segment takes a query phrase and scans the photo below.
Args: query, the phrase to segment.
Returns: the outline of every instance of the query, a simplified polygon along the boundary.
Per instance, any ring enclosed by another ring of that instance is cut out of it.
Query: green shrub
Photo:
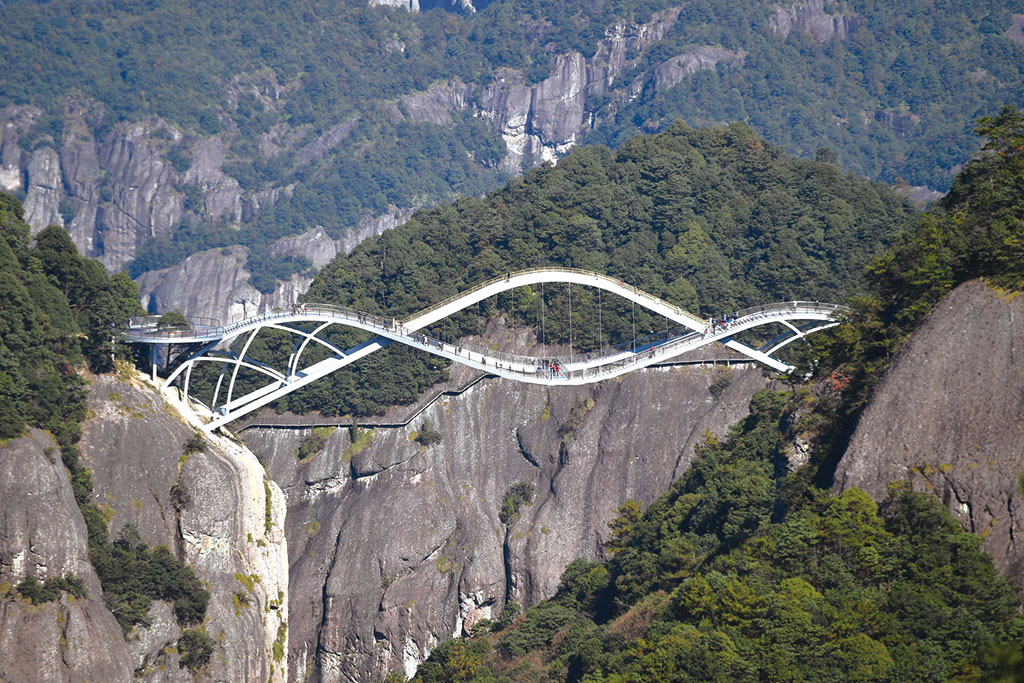
[[[499,514],[500,521],[505,524],[513,524],[518,518],[520,507],[524,504],[528,504],[532,502],[534,495],[534,485],[529,482],[520,481],[513,484],[504,497]]]
[[[428,448],[433,445],[439,444],[442,440],[442,436],[440,432],[435,431],[431,429],[429,421],[424,421],[417,433],[417,434],[414,440],[421,445]]]
[[[16,589],[19,595],[35,605],[57,600],[62,592],[68,593],[81,600],[87,596],[83,581],[74,574],[69,573],[62,576],[53,578],[40,582],[33,576],[29,576],[17,585]]]
[[[215,641],[206,633],[205,629],[186,629],[176,644],[179,654],[179,668],[187,668],[194,673],[201,671],[208,663],[214,649]]]

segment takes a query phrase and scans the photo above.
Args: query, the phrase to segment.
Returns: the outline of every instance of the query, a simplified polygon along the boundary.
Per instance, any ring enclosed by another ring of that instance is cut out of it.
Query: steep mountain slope
[[[576,557],[603,559],[608,523],[627,498],[650,502],[692,463],[694,445],[706,434],[720,434],[744,415],[749,396],[767,384],[759,369],[656,368],[592,388],[548,389],[486,379],[459,395],[441,397],[405,427],[338,428],[318,443],[310,429],[247,429],[242,435],[246,444],[262,458],[288,499],[287,533],[290,556],[289,671],[300,680],[378,680],[392,670],[411,674],[435,645],[472,631],[481,619],[496,619],[507,603],[530,605],[553,594],[564,567]],[[515,487],[526,484],[532,492],[514,515],[506,511]],[[404,422],[408,409],[393,409],[379,421],[385,425]],[[425,431],[437,432],[440,441],[428,447],[413,439]],[[301,461],[296,454],[307,441],[319,444]],[[472,377],[466,372],[456,386]]]
[[[985,539],[982,548],[994,557],[997,568],[1024,586],[1024,556],[1017,542],[1024,517],[1024,502],[1017,478],[1024,473],[1021,448],[1024,443],[1024,348],[1024,297],[1007,294],[975,280],[952,291],[920,325],[885,374],[857,426],[849,446],[836,471],[836,489],[859,487],[878,499],[884,496],[889,481],[906,481],[917,490],[935,493],[967,529]]]
[[[245,246],[252,283],[262,296],[309,264],[269,259],[271,242],[322,227],[325,241],[339,239],[363,220],[492,189],[510,175],[563,155],[582,140],[616,146],[638,131],[661,131],[679,117],[701,124],[743,120],[789,152],[832,158],[868,177],[943,190],[975,148],[965,124],[993,102],[1021,102],[1022,48],[1013,29],[1019,2],[911,2],[892,8],[867,2],[745,3],[741,9],[724,0],[579,3],[502,0],[456,14],[435,10],[412,14],[355,0],[333,3],[313,0],[254,8],[228,0],[198,4],[152,3],[142,6],[62,0],[49,3],[14,3],[6,6],[0,84],[2,188],[24,194],[30,224],[37,230],[49,223],[66,225],[84,254],[101,258],[110,269],[129,265],[132,276],[169,267],[206,248]],[[282,289],[267,304],[293,294]],[[222,302],[220,318],[234,313]]]
[[[1024,290],[1022,187],[1024,183],[1024,114],[1007,106],[998,116],[981,118],[977,131],[987,138],[983,154],[968,165],[938,209],[922,217],[869,271],[872,290],[837,334],[818,343],[805,368],[817,381],[791,394],[762,392],[751,403],[751,414],[726,441],[708,439],[690,470],[641,515],[638,506],[626,507],[612,526],[612,560],[600,566],[580,560],[565,570],[557,594],[514,623],[506,619],[494,625],[500,636],[483,635],[439,647],[416,674],[423,681],[568,679],[757,680],[798,677],[868,680],[942,680],[956,677],[1016,680],[1022,673],[1019,585],[998,576],[991,557],[979,552],[985,540],[1008,576],[1021,581],[1014,539],[1022,461],[1015,340],[1019,335],[1019,293]],[[951,506],[976,535],[968,533],[941,505]],[[867,484],[880,501],[854,486]]]

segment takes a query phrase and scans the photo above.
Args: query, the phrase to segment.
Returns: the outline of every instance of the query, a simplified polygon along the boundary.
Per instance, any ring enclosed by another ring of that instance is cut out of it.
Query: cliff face
[[[1024,466],[1024,297],[1006,297],[978,281],[963,284],[947,296],[910,338],[875,391],[835,475],[836,490],[857,486],[881,499],[890,481],[907,481],[913,488],[936,493],[967,529],[984,537],[983,549],[992,555],[998,568],[1024,586],[1024,546],[1019,544],[1024,516],[1024,501],[1017,482]]]
[[[87,531],[54,441],[48,434],[34,430],[27,436],[10,441],[0,449],[0,654],[0,679],[7,681],[40,680],[130,680],[134,667],[120,627],[101,599],[99,581],[88,559]],[[35,606],[15,597],[14,587],[28,576],[44,579],[59,577],[71,572],[83,580],[87,596],[83,601],[65,594],[59,601]]]
[[[340,428],[333,431],[322,452],[301,463],[295,453],[309,431],[249,428],[242,434],[246,443],[266,464],[288,499],[286,532],[291,550],[290,670],[297,680],[366,680],[398,669],[410,674],[436,644],[467,631],[481,618],[496,617],[507,600],[529,605],[551,595],[565,566],[575,557],[602,558],[608,523],[626,498],[649,502],[691,463],[693,447],[708,430],[720,434],[744,413],[751,393],[764,386],[761,370],[673,368],[638,373],[596,387],[555,390],[484,379],[458,396],[424,397],[425,409],[406,426],[359,431]],[[516,482],[531,482],[536,497],[507,525],[498,516],[509,489]],[[425,425],[442,436],[440,443],[426,448],[413,439]],[[707,387],[722,374],[733,380],[721,398],[713,399]],[[405,422],[418,407],[391,410],[381,423]],[[453,388],[471,379],[455,368]]]
[[[375,217],[362,219],[357,229],[338,239],[333,239],[322,229],[315,229],[299,235],[283,238],[270,247],[271,255],[301,257],[310,262],[312,272],[298,273],[279,283],[273,292],[262,293],[252,285],[248,265],[249,249],[239,246],[210,250],[194,254],[175,266],[145,273],[137,278],[143,307],[161,312],[178,311],[190,316],[206,317],[225,322],[233,321],[277,307],[286,307],[295,302],[308,288],[315,272],[342,253],[347,253],[361,240],[377,235],[408,220],[413,211],[393,208],[391,212]]]
[[[94,377],[90,387],[90,417],[85,424],[81,445],[83,463],[93,472],[94,501],[108,518],[114,536],[126,522],[138,525],[142,539],[152,546],[164,545],[190,565],[212,594],[204,626],[217,643],[211,662],[196,680],[262,681],[287,677],[287,660],[274,657],[275,643],[284,648],[287,633],[278,634],[288,609],[287,551],[283,533],[285,506],[279,487],[264,479],[263,469],[249,451],[225,439],[213,438],[204,452],[182,457],[182,443],[194,433],[153,390],[110,377]],[[4,680],[193,680],[188,669],[180,669],[175,646],[181,634],[171,605],[157,601],[149,611],[150,628],[136,627],[126,639],[103,599],[98,578],[89,563],[86,528],[56,447],[49,435],[37,431],[5,444],[0,455],[0,653],[0,677]],[[13,587],[27,576],[50,578],[72,573],[83,579],[88,597],[82,600],[66,595],[56,602],[33,606],[16,596]],[[179,484],[188,500],[178,510],[171,502],[170,487]],[[239,604],[238,594],[249,604]]]
[[[94,501],[107,508],[114,531],[129,522],[137,525],[143,540],[152,545],[166,545],[191,565],[211,593],[205,627],[218,644],[205,675],[214,680],[263,681],[286,673],[286,661],[273,658],[273,645],[288,608],[287,550],[283,536],[284,500],[276,486],[265,480],[263,469],[251,454],[226,439],[213,437],[205,452],[183,456],[182,444],[195,432],[176,415],[176,410],[150,390],[107,377],[96,377],[90,389],[90,407],[97,415],[86,424],[82,444],[83,459],[93,471]],[[135,666],[160,679],[160,664],[177,670],[177,655],[164,651],[179,635],[170,610],[156,613],[155,628],[133,630]],[[188,502],[178,511],[172,503],[170,488],[180,484]],[[249,604],[241,606],[236,594],[241,594]]]
[[[417,93],[403,98],[401,110],[396,106],[394,115],[401,116],[403,110],[412,121],[450,125],[454,112],[467,111],[487,122],[506,142],[507,153],[499,166],[508,174],[518,174],[542,163],[556,160],[570,150],[582,134],[607,118],[646,89],[657,92],[667,89],[700,70],[713,68],[720,63],[742,64],[745,54],[713,46],[694,46],[657,64],[653,71],[624,82],[621,77],[639,63],[641,55],[666,35],[678,21],[679,7],[656,13],[650,22],[638,25],[617,24],[609,27],[593,55],[588,57],[576,52],[558,55],[549,76],[539,83],[531,85],[523,73],[514,69],[498,69],[494,82],[479,86],[459,82],[438,84],[425,93]]]
[[[859,18],[853,15],[825,11],[826,5],[835,5],[835,0],[810,0],[804,3],[796,3],[787,7],[777,6],[770,20],[770,27],[777,34],[784,38],[793,30],[808,32],[818,43],[824,44],[834,37],[842,39],[857,30],[860,24]]]
[[[51,223],[65,226],[82,253],[100,259],[109,270],[118,270],[135,257],[146,240],[170,238],[183,224],[229,225],[252,220],[261,209],[293,194],[293,183],[246,192],[227,170],[229,162],[246,161],[236,155],[239,130],[231,116],[242,98],[255,98],[266,111],[278,112],[300,83],[279,84],[271,69],[236,76],[226,85],[220,133],[211,137],[191,133],[159,118],[113,122],[100,104],[79,95],[65,97],[61,140],[39,132],[44,113],[37,108],[12,106],[0,111],[0,188],[25,192],[26,219],[36,232]],[[644,92],[657,93],[674,86],[697,71],[727,64],[742,65],[744,54],[713,46],[693,46],[656,64],[651,72],[632,75],[645,52],[665,37],[678,20],[679,8],[658,12],[647,24],[613,24],[590,56],[574,52],[554,56],[548,77],[533,85],[521,71],[500,67],[491,83],[440,82],[426,90],[395,99],[391,114],[395,124],[405,119],[448,127],[467,114],[480,119],[505,140],[507,152],[498,165],[502,173],[517,174],[566,154],[582,135]],[[285,165],[311,173],[347,146],[360,127],[374,124],[351,114],[314,136],[310,127],[279,123],[260,135],[257,154],[263,162],[286,160]],[[275,248],[280,253],[314,251],[314,262],[322,262],[327,251],[349,250],[359,240],[406,218],[411,208],[391,209],[383,216],[366,216],[340,240],[296,236]],[[230,303],[201,302],[202,294],[163,292],[164,299],[187,315],[231,316]],[[270,299],[281,302],[309,285],[295,277]],[[151,292],[168,274],[157,273],[139,283]],[[216,290],[229,276],[221,272],[204,285]],[[237,299],[252,295],[233,285]],[[416,12],[417,1],[397,3]],[[472,3],[460,2],[461,11],[473,12]],[[416,201],[429,205],[438,197],[423,197]],[[196,270],[196,264],[180,264],[177,269]],[[256,306],[264,305],[259,296],[250,296]],[[202,257],[206,273],[210,258]]]

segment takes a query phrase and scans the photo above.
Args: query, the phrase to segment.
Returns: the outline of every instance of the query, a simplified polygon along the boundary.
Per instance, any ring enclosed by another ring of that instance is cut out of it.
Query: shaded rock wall
[[[102,600],[99,581],[88,559],[87,532],[56,445],[48,434],[34,429],[27,436],[6,442],[0,450],[0,681],[53,680],[129,680],[134,668],[119,625]],[[61,576],[70,572],[83,580],[88,597],[82,601],[66,595],[58,601],[35,606],[15,597],[14,586],[30,575],[42,580]]]
[[[151,388],[105,376],[91,379],[88,417],[81,445],[83,463],[93,471],[94,501],[109,521],[115,537],[126,522],[136,524],[148,545],[164,545],[193,568],[212,594],[203,626],[217,643],[211,661],[195,680],[262,681],[287,678],[287,659],[274,657],[274,645],[287,646],[286,628],[278,634],[288,611],[287,552],[283,529],[286,511],[283,495],[249,451],[225,438],[214,437],[205,452],[182,457],[182,443],[195,432]],[[149,612],[149,628],[136,627],[126,638],[103,598],[100,583],[88,559],[87,530],[56,446],[48,434],[35,430],[0,447],[0,680],[190,681],[191,671],[179,667],[175,647],[181,632],[169,603],[156,602]],[[58,601],[34,606],[18,596],[14,587],[28,575],[43,580],[70,573],[82,578],[87,595],[83,600],[64,594]],[[187,501],[176,510],[169,491],[177,483],[185,490]]]
[[[889,481],[907,481],[916,489],[935,492],[967,529],[984,537],[983,549],[992,555],[998,568],[1024,586],[1024,546],[1021,542],[1024,519],[1024,500],[1017,482],[1024,469],[1024,296],[1006,297],[978,280],[959,286],[941,302],[906,343],[871,398],[835,475],[836,490],[859,486],[878,499],[885,496]]]
[[[808,32],[818,43],[826,43],[834,37],[841,40],[858,28],[860,21],[855,15],[847,15],[837,12],[825,12],[825,5],[835,5],[835,0],[809,0],[803,3],[796,3],[787,7],[776,6],[774,14],[770,17],[770,27],[777,34],[784,38],[793,30]]]
[[[377,235],[406,221],[412,214],[412,209],[400,210],[393,207],[391,212],[375,217],[361,219],[358,228],[337,239],[330,237],[325,230],[318,228],[296,236],[283,238],[271,246],[270,251],[274,256],[298,256],[310,261],[311,271],[294,274],[289,280],[280,281],[273,292],[262,293],[252,285],[248,265],[248,248],[234,247],[210,250],[194,254],[175,266],[145,273],[137,278],[143,307],[150,311],[152,307],[162,313],[175,310],[189,316],[210,318],[224,322],[234,321],[277,307],[289,307],[308,289],[315,272],[339,255],[348,252],[363,239]]]
[[[594,387],[556,390],[485,379],[459,396],[438,398],[405,428],[375,429],[371,435],[340,428],[332,433],[323,452],[300,464],[295,455],[308,430],[251,428],[242,433],[244,441],[264,461],[289,500],[286,528],[290,550],[290,671],[297,680],[366,680],[396,669],[410,674],[436,644],[467,631],[480,618],[495,617],[508,599],[528,605],[552,595],[564,567],[575,557],[602,558],[608,523],[625,499],[652,500],[693,460],[693,446],[707,430],[719,434],[744,414],[751,394],[766,385],[760,369],[653,369]],[[510,486],[519,480],[533,483],[537,498],[508,526],[497,515]],[[440,444],[426,448],[412,440],[426,422],[443,436]],[[717,401],[707,389],[719,373],[728,373],[733,383]],[[392,409],[381,422],[402,422],[410,408]],[[458,387],[472,377],[455,367],[451,384]]]

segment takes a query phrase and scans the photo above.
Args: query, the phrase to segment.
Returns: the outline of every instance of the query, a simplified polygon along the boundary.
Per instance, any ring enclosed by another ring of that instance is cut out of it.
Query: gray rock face
[[[143,274],[138,280],[143,307],[152,311],[154,297],[156,307],[160,312],[177,311],[189,316],[210,318],[226,323],[236,318],[254,314],[259,310],[262,294],[250,284],[250,274],[246,268],[248,250],[242,246],[204,251],[193,255],[176,266]]]
[[[658,65],[655,69],[653,79],[655,91],[660,92],[668,89],[679,83],[689,76],[702,70],[715,68],[719,63],[728,62],[736,62],[741,63],[745,56],[743,52],[733,52],[722,47],[705,46],[701,47],[692,47],[682,54],[671,58]]]
[[[321,135],[296,153],[296,164],[305,165],[322,159],[329,152],[340,144],[356,125],[360,119],[353,118],[335,126]]]
[[[679,8],[672,8],[658,13],[646,24],[617,24],[608,29],[591,58],[576,52],[556,56],[549,77],[531,86],[522,72],[512,69],[497,69],[495,80],[483,86],[469,85],[459,82],[439,83],[425,92],[405,96],[395,111],[396,116],[406,116],[415,121],[451,126],[453,113],[467,110],[487,121],[492,129],[505,140],[507,152],[499,167],[510,174],[519,174],[541,163],[554,161],[571,149],[583,133],[598,122],[597,117],[608,117],[637,96],[649,85],[657,91],[670,88],[701,69],[711,69],[724,62],[742,63],[743,52],[735,53],[716,46],[694,46],[660,64],[654,72],[620,83],[619,78],[637,62],[626,57],[629,53],[639,54],[662,39],[678,20]],[[590,102],[604,95],[610,96],[600,111],[591,111]]]
[[[378,428],[353,443],[349,429],[334,430],[323,452],[300,464],[295,456],[305,431],[249,428],[242,434],[247,445],[262,457],[288,498],[287,534],[291,553],[290,669],[297,680],[367,680],[397,669],[410,674],[436,644],[467,631],[481,618],[496,616],[507,599],[530,605],[553,594],[564,567],[575,557],[602,558],[608,523],[626,498],[650,502],[692,461],[694,444],[708,431],[720,434],[745,413],[750,394],[766,385],[760,370],[671,368],[651,370],[592,387],[555,390],[486,379],[457,396],[423,397],[424,411],[402,428]],[[504,525],[497,515],[510,486],[519,480],[533,483],[537,496],[512,524]],[[425,449],[411,439],[425,422],[443,436],[440,444]],[[729,373],[734,382],[717,401],[707,391],[718,373]],[[391,410],[382,423],[403,422],[414,408]],[[457,367],[453,372],[453,387],[469,381],[472,377]]]
[[[1011,24],[1003,34],[1008,38],[1018,44],[1024,45],[1024,14],[1016,14],[1012,16]]]
[[[81,253],[85,255],[93,256],[98,254],[96,229],[100,198],[99,184],[101,176],[98,154],[90,119],[95,116],[95,107],[89,102],[71,100],[67,104],[67,113],[64,124],[61,157],[70,202],[75,211],[74,218],[66,228]]]
[[[807,31],[818,43],[823,44],[835,37],[841,40],[858,28],[860,19],[854,15],[845,15],[837,12],[831,13],[825,12],[825,4],[833,5],[835,0],[809,0],[804,3],[797,3],[787,7],[776,6],[775,11],[770,20],[770,27],[773,32],[784,38],[793,30]]]
[[[910,338],[875,391],[835,475],[835,489],[861,487],[877,498],[885,497],[889,481],[907,481],[916,489],[935,492],[967,529],[984,537],[983,549],[992,555],[998,568],[1021,584],[1024,580],[1024,547],[1017,544],[1024,518],[1024,501],[1018,488],[1017,476],[1024,468],[1024,412],[1024,298],[1004,296],[978,281],[963,284],[948,295]]]
[[[32,128],[41,116],[43,112],[37,108],[28,106],[8,106],[0,110],[0,188],[6,191],[17,191],[24,188],[24,172],[30,156],[19,146],[19,138],[21,134]]]
[[[212,680],[263,681],[286,674],[286,662],[274,660],[273,645],[287,609],[287,552],[283,536],[284,500],[277,486],[264,480],[263,469],[249,452],[223,438],[212,437],[205,452],[183,456],[183,443],[195,432],[151,389],[108,377],[95,377],[90,388],[89,406],[95,415],[85,425],[82,443],[83,460],[93,469],[94,501],[109,513],[114,534],[127,522],[137,525],[143,539],[151,545],[165,545],[190,565],[212,593],[205,626],[218,645],[204,676]],[[178,640],[180,631],[167,604],[152,608],[152,628],[134,630],[131,648],[134,669],[142,670],[146,680],[179,680],[176,654],[163,651]],[[186,501],[180,511],[173,506],[169,490],[177,483],[185,492]]]
[[[419,0],[369,0],[369,6],[384,6],[400,8],[412,12],[419,12]]]
[[[118,624],[101,599],[100,584],[88,560],[87,532],[55,443],[49,435],[33,429],[28,436],[12,440],[0,448],[0,654],[0,679],[12,681],[33,680],[130,680],[133,667]],[[57,601],[34,607],[15,597],[12,587],[28,576],[44,579],[60,576],[71,572],[83,580],[88,596],[82,601],[66,595]]]
[[[274,292],[263,294],[252,285],[247,265],[248,249],[240,246],[197,253],[175,266],[145,273],[137,279],[143,307],[150,311],[151,304],[162,313],[175,310],[191,317],[211,318],[225,323],[274,308],[291,306],[307,290],[313,278],[311,273],[294,274],[290,279],[280,282]],[[301,235],[283,238],[271,246],[271,253],[280,256],[300,256],[309,260],[316,271],[339,254],[346,253],[362,240],[379,234],[408,220],[414,210],[393,208],[382,216],[361,218],[358,228],[335,240],[322,229],[315,229]]]
[[[174,189],[174,173],[168,162],[164,161],[152,137],[154,126],[147,123],[136,123],[119,125],[102,146],[99,157],[102,165],[111,175],[112,190],[110,203],[105,203],[99,213],[99,249],[102,254],[101,260],[111,271],[120,268],[135,255],[137,250],[148,237],[168,238],[179,223],[184,213],[184,199]]]
[[[221,169],[226,157],[227,149],[221,140],[215,138],[200,138],[195,144],[192,154],[192,164],[185,175],[184,182],[198,186],[202,193],[205,212],[208,217],[236,222],[240,221],[242,216],[242,191],[238,181],[225,174]]]
[[[43,147],[32,153],[28,168],[28,191],[24,204],[24,219],[31,227],[34,234],[51,224],[64,226],[64,221],[60,213],[60,201],[63,195],[63,188],[60,159],[56,151],[49,147]]]
[[[918,209],[923,210],[931,203],[943,197],[944,193],[935,190],[926,186],[913,186],[902,184],[898,184],[891,187],[895,192],[909,200]]]

